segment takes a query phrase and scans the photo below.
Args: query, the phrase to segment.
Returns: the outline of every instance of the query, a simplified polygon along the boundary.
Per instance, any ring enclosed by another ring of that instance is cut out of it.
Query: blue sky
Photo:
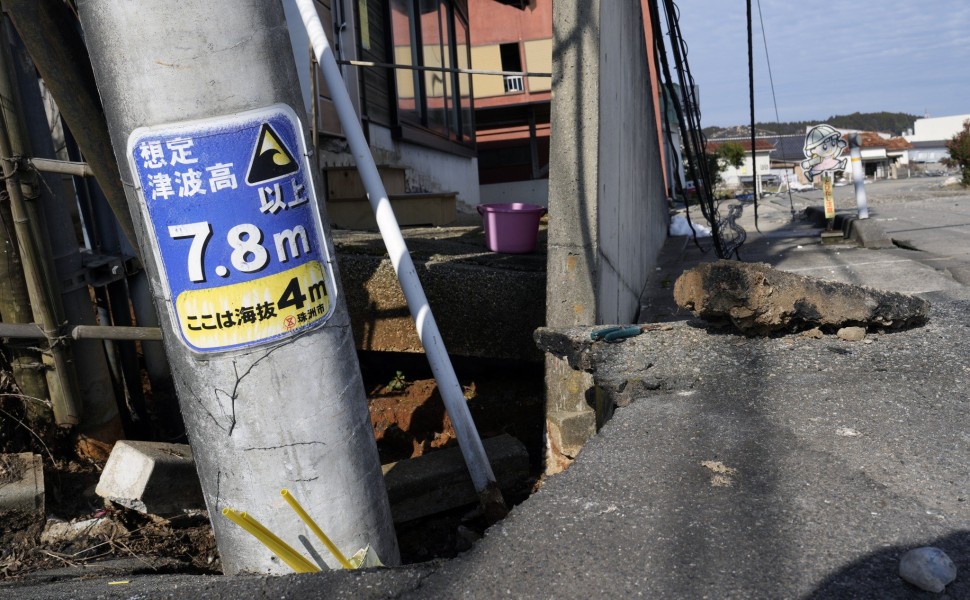
[[[823,120],[831,115],[883,111],[935,116],[970,114],[970,0],[883,0],[876,2],[795,3],[790,0],[760,0],[780,121]],[[746,15],[745,0],[679,0],[681,32],[688,46],[688,62],[699,90],[703,126],[749,123]],[[754,22],[755,86],[756,119],[762,123],[776,120],[758,12],[758,0],[752,0]]]

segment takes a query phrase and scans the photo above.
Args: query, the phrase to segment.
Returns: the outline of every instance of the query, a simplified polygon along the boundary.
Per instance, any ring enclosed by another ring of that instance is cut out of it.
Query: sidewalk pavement
[[[869,250],[849,243],[821,246],[815,225],[791,220],[786,208],[764,204],[759,211],[760,234],[751,226],[740,256],[800,273],[923,295],[933,304],[930,321],[923,327],[891,333],[872,333],[861,343],[793,335],[757,339],[712,329],[662,304],[680,270],[714,257],[681,240],[672,240],[658,270],[644,322],[657,315],[671,324],[616,344],[589,341],[589,328],[542,332],[546,340],[556,338],[574,363],[590,370],[597,381],[626,381],[635,392],[565,472],[555,476],[466,553],[450,561],[362,573],[336,572],[275,578],[240,577],[136,576],[122,589],[108,587],[105,577],[85,582],[103,598],[207,597],[228,599],[245,593],[252,597],[541,598],[914,598],[924,594],[898,578],[898,560],[907,549],[930,544],[945,549],[961,571],[940,598],[970,598],[970,436],[964,431],[970,411],[966,390],[970,381],[970,290],[912,259],[901,249]],[[36,598],[88,597],[74,593],[78,582],[64,580],[28,590]],[[0,596],[23,597],[24,589],[0,588]]]

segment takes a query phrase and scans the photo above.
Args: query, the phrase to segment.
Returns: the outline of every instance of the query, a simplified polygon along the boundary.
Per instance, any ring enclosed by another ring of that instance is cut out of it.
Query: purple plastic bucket
[[[539,205],[519,203],[509,204],[483,204],[476,207],[482,217],[487,248],[492,251],[500,253],[521,254],[534,252],[536,247],[539,224],[541,217],[547,212],[545,208]]]

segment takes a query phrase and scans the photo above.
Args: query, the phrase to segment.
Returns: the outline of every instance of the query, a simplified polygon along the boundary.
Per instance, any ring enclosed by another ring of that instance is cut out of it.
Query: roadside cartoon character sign
[[[841,138],[841,134],[834,128],[826,124],[822,124],[814,127],[807,133],[804,144],[804,153],[807,159],[802,164],[804,172],[809,181],[813,181],[816,176],[838,170],[844,170],[847,162],[845,158],[839,159],[843,149],[847,146],[847,142]]]

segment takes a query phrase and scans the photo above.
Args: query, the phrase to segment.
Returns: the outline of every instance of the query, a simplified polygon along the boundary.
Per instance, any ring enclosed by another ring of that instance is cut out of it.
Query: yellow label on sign
[[[177,317],[185,340],[199,350],[231,346],[270,339],[297,329],[302,329],[329,316],[332,296],[327,288],[324,268],[319,261],[311,261],[292,269],[252,281],[221,287],[181,292],[176,300]]]
[[[827,176],[822,178],[822,183],[824,199],[825,219],[833,219],[835,216],[835,209],[833,193],[833,182],[831,177]]]

